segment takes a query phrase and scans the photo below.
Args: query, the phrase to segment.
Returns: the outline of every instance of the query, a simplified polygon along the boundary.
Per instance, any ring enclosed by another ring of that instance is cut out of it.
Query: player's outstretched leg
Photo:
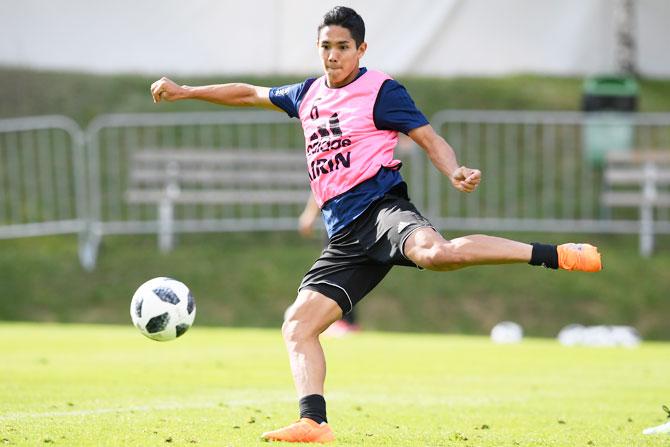
[[[472,235],[446,240],[437,232],[431,228],[420,228],[412,233],[407,239],[403,247],[405,256],[421,267],[432,270],[445,271],[476,265],[515,263],[523,262],[548,268],[592,272],[600,271],[602,267],[600,254],[595,246],[587,244],[566,243],[558,246],[538,243],[527,244],[502,238],[484,235]]]
[[[323,443],[334,440],[334,434],[327,422],[324,394],[324,386],[326,366],[324,354],[318,337],[329,325],[341,317],[342,311],[336,302],[315,291],[302,289],[295,302],[286,313],[282,331],[289,356],[290,364],[297,392],[300,399],[300,420],[283,428],[261,434],[266,441],[308,442]]]

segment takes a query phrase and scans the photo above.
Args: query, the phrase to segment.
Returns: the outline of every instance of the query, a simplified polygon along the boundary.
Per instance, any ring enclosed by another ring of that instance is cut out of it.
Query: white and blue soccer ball
[[[159,341],[169,341],[181,336],[190,328],[194,321],[196,310],[194,298],[187,286],[181,282],[171,278],[163,277],[156,277],[142,284],[134,294],[130,306],[130,313],[133,324],[147,337]]]

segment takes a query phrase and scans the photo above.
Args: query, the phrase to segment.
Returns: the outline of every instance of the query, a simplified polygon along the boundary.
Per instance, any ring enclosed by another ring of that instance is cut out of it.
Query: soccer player
[[[600,255],[595,247],[587,244],[528,244],[486,235],[473,235],[447,240],[411,204],[400,172],[401,162],[393,157],[398,132],[405,133],[424,150],[434,166],[461,192],[474,192],[481,181],[481,171],[460,165],[452,148],[430,125],[401,85],[384,73],[359,66],[366,49],[364,20],[351,8],[336,7],[326,13],[317,31],[317,45],[323,68],[324,76],[288,86],[270,88],[238,83],[195,87],[181,86],[166,78],[153,82],[151,92],[155,102],[192,98],[229,106],[254,106],[285,112],[301,121],[304,132],[307,170],[313,195],[321,211],[330,242],[302,280],[296,300],[287,311],[282,330],[299,399],[300,419],[291,425],[263,434],[265,440],[297,442],[329,442],[335,437],[327,421],[324,388],[326,362],[318,335],[349,311],[377,285],[395,264],[439,271],[448,271],[481,264],[526,263],[550,268],[593,272],[601,269]]]

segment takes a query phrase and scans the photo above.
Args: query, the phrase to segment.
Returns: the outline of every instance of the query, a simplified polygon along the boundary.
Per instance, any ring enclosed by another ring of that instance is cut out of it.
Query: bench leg
[[[159,204],[159,232],[158,236],[159,250],[164,253],[166,253],[172,250],[174,246],[174,233],[173,229],[174,215],[174,208],[173,204],[170,200],[166,199]]]
[[[641,257],[649,257],[652,255],[654,248],[654,218],[653,214],[654,210],[653,206],[649,205],[643,205],[640,209],[640,236],[639,245]]]
[[[79,233],[78,238],[78,252],[80,263],[86,271],[93,271],[96,265],[97,258],[101,237],[100,230],[89,224],[85,230]]]

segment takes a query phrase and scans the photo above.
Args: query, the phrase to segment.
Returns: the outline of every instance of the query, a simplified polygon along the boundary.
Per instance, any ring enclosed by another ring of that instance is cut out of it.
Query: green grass
[[[668,446],[668,436],[642,436],[642,428],[664,422],[661,407],[669,395],[670,343],[645,342],[637,349],[609,348],[567,348],[550,339],[528,339],[516,346],[493,345],[484,337],[365,332],[347,338],[323,341],[329,363],[326,394],[330,421],[338,437],[337,446]],[[259,434],[290,422],[297,417],[297,407],[279,330],[194,327],[180,340],[161,344],[144,338],[129,324],[122,326],[57,325],[3,323],[0,328],[0,442],[9,445],[52,445],[141,446],[188,445],[247,446],[260,445]],[[201,305],[197,311],[203,314],[209,310]]]
[[[199,317],[199,325],[275,327],[287,306],[293,301],[300,280],[321,250],[321,238],[306,240],[291,232],[280,233],[183,235],[172,253],[162,255],[157,249],[155,235],[106,237],[103,241],[96,270],[88,273],[78,264],[76,238],[70,236],[0,240],[0,320],[103,323],[127,323],[130,298],[136,287],[151,277],[172,276],[188,283],[199,302],[209,310]],[[574,240],[591,242],[599,246],[604,256],[605,270],[597,274],[590,274],[555,271],[521,265],[475,267],[442,274],[397,266],[359,306],[361,323],[368,329],[391,331],[487,334],[496,323],[503,320],[517,321],[532,336],[555,336],[563,325],[577,322],[584,324],[631,324],[647,339],[670,339],[670,303],[667,292],[670,288],[670,238],[658,238],[658,251],[650,260],[638,257],[636,236],[625,236],[494,233],[523,241],[541,241],[557,243]],[[446,231],[447,237],[459,236],[461,232]]]

